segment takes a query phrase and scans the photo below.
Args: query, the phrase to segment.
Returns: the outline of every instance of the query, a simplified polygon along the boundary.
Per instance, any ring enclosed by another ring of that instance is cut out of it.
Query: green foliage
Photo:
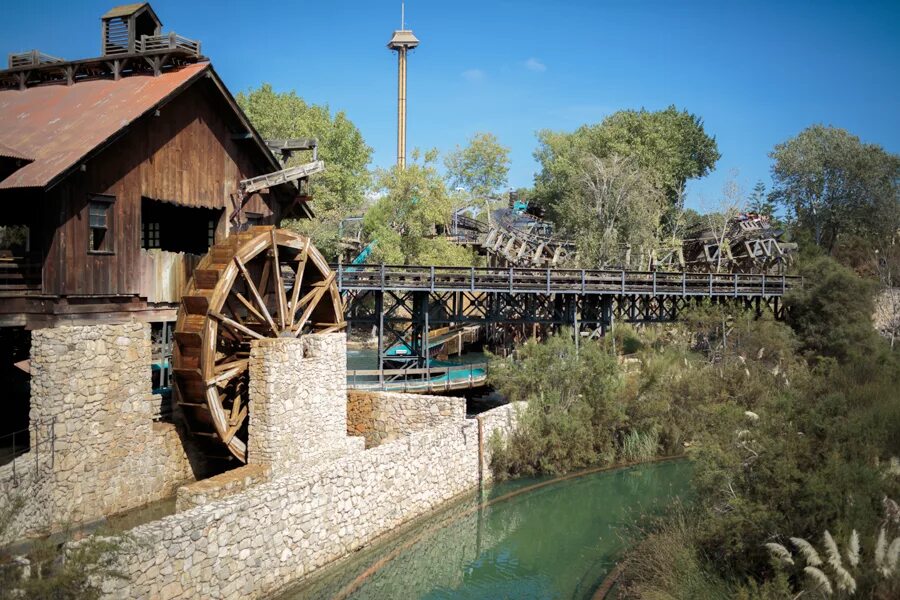
[[[493,468],[497,475],[528,476],[543,473],[559,473],[614,460],[616,432],[625,419],[625,415],[616,397],[621,382],[615,357],[601,344],[594,342],[584,343],[577,351],[570,332],[564,332],[541,343],[531,341],[520,347],[516,359],[493,358],[489,371],[492,384],[503,395],[513,401],[526,400],[530,403],[520,417],[521,422],[506,444],[495,447]]]
[[[766,191],[765,185],[762,181],[758,181],[755,185],[748,199],[747,208],[749,211],[772,218],[776,210],[776,206],[774,202],[770,200]]]
[[[815,244],[831,252],[841,237],[850,234],[866,239],[873,248],[884,248],[890,245],[900,225],[900,156],[888,152],[875,144],[863,144],[859,138],[842,129],[815,124],[775,148],[769,155],[775,162],[772,171],[774,186],[771,197],[789,211],[797,227],[807,232]]]
[[[275,92],[269,83],[258,88],[237,94],[237,101],[259,133],[266,139],[279,139],[305,137],[318,138],[318,155],[326,164],[326,172],[312,176],[310,183],[316,219],[290,222],[286,225],[314,238],[317,248],[330,258],[336,256],[338,251],[338,226],[341,219],[358,213],[362,210],[370,179],[367,167],[373,151],[365,142],[359,130],[342,111],[332,114],[328,105],[309,105],[293,91],[281,93]],[[309,161],[311,157],[295,153],[288,166]]]
[[[623,461],[629,463],[635,463],[650,460],[658,455],[659,445],[659,435],[655,430],[651,429],[650,431],[642,432],[636,430],[632,430],[624,434],[621,444],[620,452],[620,456]]]
[[[404,170],[396,167],[378,171],[376,178],[376,187],[381,196],[367,212],[364,219],[364,228],[368,238],[377,241],[371,256],[371,261],[389,264],[430,264],[456,266],[469,266],[475,263],[476,257],[470,250],[454,244],[437,234],[450,223],[453,206],[442,177],[435,166],[437,151],[430,151],[420,160],[417,150]]]
[[[60,545],[47,540],[36,542],[29,551],[27,567],[0,557],[0,600],[12,599],[27,600],[93,600],[103,597],[102,583],[111,579],[126,579],[125,575],[118,570],[117,556],[127,547],[136,543],[127,536],[108,537],[97,534],[77,542]],[[16,513],[24,504],[20,498],[12,498],[0,515],[0,534],[10,524]]]
[[[686,180],[706,176],[720,157],[715,139],[708,136],[699,117],[671,106],[662,111],[630,110],[620,111],[609,116],[600,124],[583,126],[571,133],[544,131],[538,133],[539,146],[534,155],[541,166],[541,172],[536,176],[535,201],[545,207],[554,215],[560,215],[561,200],[576,193],[578,186],[578,173],[585,156],[591,155],[601,159],[616,156],[633,159],[641,170],[647,173],[653,186],[663,191],[669,205],[677,205]]]
[[[577,187],[569,194],[562,197],[556,206],[557,223],[576,243],[581,266],[588,268],[603,267],[621,256],[621,248],[627,245],[635,249],[655,247],[666,205],[665,195],[653,182],[649,172],[639,167],[636,160],[616,155],[602,159],[592,155],[584,156],[577,172]]]
[[[727,580],[708,570],[705,561],[696,548],[695,531],[695,516],[677,506],[665,521],[657,522],[651,533],[629,553],[627,568],[620,581],[621,597],[648,600],[705,599],[721,599],[734,597],[736,590]]]
[[[820,257],[806,262],[801,266],[800,273],[804,278],[804,284],[802,288],[792,292],[786,300],[790,323],[804,344],[804,350],[813,358],[825,357],[844,362],[852,358],[867,357],[874,361],[884,348],[873,327],[872,318],[874,311],[873,297],[874,285],[869,281],[863,280],[848,269],[825,257]]]
[[[473,135],[465,148],[458,147],[445,158],[448,179],[453,187],[462,187],[476,197],[489,196],[506,186],[510,163],[509,148],[501,145],[492,133],[480,132]]]

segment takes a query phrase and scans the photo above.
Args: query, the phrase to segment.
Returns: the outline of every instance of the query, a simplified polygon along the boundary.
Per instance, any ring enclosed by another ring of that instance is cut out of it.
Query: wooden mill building
[[[282,164],[255,130],[200,49],[200,42],[166,32],[148,2],[114,8],[101,17],[102,41],[100,57],[68,61],[35,51],[8,55],[8,68],[0,72],[0,223],[0,376],[5,381],[17,372],[12,365],[23,360],[29,329],[138,319],[159,324],[174,321],[182,289],[199,257],[216,241],[252,224],[275,224],[284,216],[309,217],[304,176],[269,180],[262,176],[283,170]],[[310,174],[323,167],[315,158],[304,173]],[[157,325],[155,332],[165,334],[166,327]]]

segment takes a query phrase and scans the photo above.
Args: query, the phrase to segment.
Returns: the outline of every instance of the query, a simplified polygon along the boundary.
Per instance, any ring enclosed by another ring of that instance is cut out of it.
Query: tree
[[[751,212],[771,218],[774,216],[775,208],[775,203],[769,199],[765,185],[760,179],[755,185],[748,199],[747,207]]]
[[[654,246],[666,200],[662,191],[652,183],[644,170],[637,166],[636,160],[616,155],[602,159],[589,154],[584,160],[579,175],[580,189],[562,199],[559,223],[565,231],[571,234],[577,244],[579,259],[583,266],[591,268],[603,267],[621,258],[623,247],[650,249]]]
[[[596,125],[585,125],[570,133],[543,131],[538,133],[539,146],[534,155],[542,167],[536,178],[535,200],[555,215],[563,198],[578,187],[578,170],[585,155],[607,158],[614,155],[631,158],[646,172],[655,186],[663,190],[670,206],[676,207],[687,180],[704,176],[710,172],[720,156],[715,139],[706,134],[701,118],[685,110],[681,111],[672,106],[662,111],[626,110],[614,113]]]
[[[886,247],[895,236],[900,224],[900,156],[888,153],[880,146],[862,143],[859,138],[840,128],[813,125],[775,148],[769,155],[775,162],[772,168],[774,184],[772,198],[787,209],[797,227],[809,234],[817,246],[831,253],[842,236],[859,236],[877,248]]]
[[[479,132],[472,136],[465,148],[458,147],[445,158],[448,180],[453,188],[462,188],[468,192],[470,201],[474,199],[482,199],[485,203],[485,209],[489,212],[491,208],[489,199],[507,184],[510,160],[508,147],[503,147],[492,133]]]
[[[736,180],[736,172],[723,185],[722,195],[716,206],[712,210],[708,210],[703,216],[707,227],[714,239],[717,247],[716,260],[716,273],[721,271],[724,253],[729,241],[727,235],[734,220],[743,210],[744,203],[742,190]]]
[[[435,166],[437,152],[433,150],[426,153],[422,160],[417,149],[405,169],[395,167],[385,170],[379,170],[376,175],[376,188],[380,197],[365,215],[364,229],[368,238],[376,242],[372,255],[373,261],[393,264],[473,265],[475,257],[469,250],[454,244],[438,234],[447,227],[451,219],[453,206],[443,179]]]
[[[359,130],[341,110],[332,115],[328,105],[309,105],[293,91],[281,93],[275,92],[270,84],[264,84],[259,88],[238,94],[237,101],[257,130],[266,139],[313,137],[318,139],[318,155],[325,163],[325,172],[311,177],[310,183],[316,220],[290,222],[286,225],[314,238],[317,248],[330,258],[336,256],[338,249],[338,223],[345,217],[361,212],[371,179],[367,167],[373,151],[365,142]],[[311,160],[310,156],[295,155],[289,162],[289,166]]]

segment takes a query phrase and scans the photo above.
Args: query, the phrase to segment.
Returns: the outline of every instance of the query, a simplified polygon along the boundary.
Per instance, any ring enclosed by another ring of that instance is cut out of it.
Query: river
[[[677,498],[685,499],[688,493],[691,463],[680,459],[608,471],[590,472],[563,479],[536,479],[505,482],[491,488],[488,492],[468,497],[363,550],[279,596],[279,600],[296,600],[309,598],[404,599],[589,598],[628,546],[628,528],[649,514],[660,514]]]

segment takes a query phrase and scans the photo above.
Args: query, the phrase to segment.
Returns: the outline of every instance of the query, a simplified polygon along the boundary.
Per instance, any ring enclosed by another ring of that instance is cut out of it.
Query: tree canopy
[[[578,173],[578,187],[575,193],[564,196],[559,203],[558,223],[564,232],[572,236],[577,244],[580,265],[586,268],[602,267],[620,258],[624,247],[649,248],[655,245],[665,204],[664,194],[650,179],[647,173],[636,164],[636,160],[616,155],[602,159],[589,154],[583,160]]]
[[[561,200],[568,195],[578,192],[578,173],[586,154],[605,159],[616,155],[633,159],[640,168],[644,170],[652,183],[663,191],[671,206],[677,205],[686,180],[706,176],[720,157],[715,138],[706,134],[700,117],[671,106],[662,111],[625,110],[614,113],[596,125],[585,125],[570,133],[545,131],[538,133],[539,146],[534,155],[542,167],[536,178],[535,201],[548,209],[551,214],[558,213]]]
[[[326,172],[312,176],[310,183],[314,200],[312,206],[316,216],[316,220],[293,222],[291,226],[315,238],[317,247],[329,257],[336,256],[338,239],[338,224],[342,218],[361,211],[370,182],[367,167],[373,151],[365,142],[359,130],[342,111],[332,114],[328,106],[309,104],[294,92],[275,92],[270,84],[263,84],[261,87],[237,94],[237,101],[260,134],[267,139],[313,137],[319,139],[318,155],[326,164]],[[288,165],[309,161],[311,157],[294,155]]]
[[[365,215],[364,226],[367,238],[376,242],[371,256],[373,261],[394,264],[472,265],[475,257],[469,250],[454,244],[438,234],[450,223],[453,207],[451,198],[447,191],[444,179],[436,168],[437,152],[433,150],[426,153],[423,158],[416,149],[405,169],[395,167],[376,171],[376,189],[380,197]]]
[[[862,143],[859,138],[842,129],[814,124],[795,137],[777,145],[770,155],[774,162],[772,173],[774,184],[771,198],[786,208],[798,229],[809,236],[819,247],[831,252],[843,235],[861,237],[877,249],[888,245],[900,226],[900,156],[889,153],[878,145]]]
[[[487,196],[495,193],[507,184],[510,160],[509,156],[510,148],[501,145],[496,137],[492,133],[478,132],[470,138],[465,148],[458,147],[445,158],[448,180],[453,187],[461,187],[475,196]]]

